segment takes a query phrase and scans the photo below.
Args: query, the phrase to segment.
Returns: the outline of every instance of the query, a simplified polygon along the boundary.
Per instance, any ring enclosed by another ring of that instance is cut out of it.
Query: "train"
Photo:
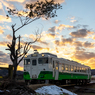
[[[73,84],[71,83],[80,84],[86,84],[90,82],[91,78],[91,68],[88,66],[82,64],[75,61],[70,60],[63,58],[58,58],[57,55],[49,53],[39,53],[39,52],[35,50],[33,54],[28,55],[24,57],[24,70],[23,77],[26,83],[47,83],[64,84]]]

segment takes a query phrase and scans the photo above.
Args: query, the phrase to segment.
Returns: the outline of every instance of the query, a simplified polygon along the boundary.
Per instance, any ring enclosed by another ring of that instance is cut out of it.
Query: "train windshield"
[[[39,64],[47,64],[48,62],[48,57],[44,58],[46,57],[42,58],[39,58],[38,61]]]

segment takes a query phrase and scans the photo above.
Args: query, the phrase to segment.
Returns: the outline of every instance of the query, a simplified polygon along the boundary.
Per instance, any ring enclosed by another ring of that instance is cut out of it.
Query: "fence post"
[[[9,78],[12,79],[13,71],[13,65],[9,65],[9,71],[8,69],[9,74]]]

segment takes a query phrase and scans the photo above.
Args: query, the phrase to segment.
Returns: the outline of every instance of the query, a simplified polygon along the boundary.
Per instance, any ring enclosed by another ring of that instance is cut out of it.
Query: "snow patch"
[[[65,93],[69,94],[70,95],[78,95],[74,93],[62,88],[55,85],[50,85],[52,86],[44,86],[40,88],[39,88],[36,90],[34,91],[40,94],[47,95],[47,94],[54,95],[59,95]]]
[[[5,92],[1,90],[0,90],[0,92]]]

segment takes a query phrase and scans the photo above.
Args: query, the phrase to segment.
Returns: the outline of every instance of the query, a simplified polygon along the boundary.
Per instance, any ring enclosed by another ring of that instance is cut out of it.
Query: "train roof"
[[[43,53],[35,52],[27,56],[29,58],[30,57],[37,57],[39,55],[40,56],[43,54],[49,56],[57,58],[61,61],[66,62],[66,64],[71,64],[79,66],[87,67],[91,68],[90,67],[85,65],[72,60],[70,60],[63,58],[58,58],[57,55],[51,53],[45,52],[47,53]],[[37,56],[36,56],[36,55],[37,55]]]
[[[71,64],[75,66],[88,67],[86,68],[90,67],[89,68],[91,67],[85,65],[72,60],[70,60],[63,58],[59,58],[59,60],[63,61],[65,63],[70,65]]]

